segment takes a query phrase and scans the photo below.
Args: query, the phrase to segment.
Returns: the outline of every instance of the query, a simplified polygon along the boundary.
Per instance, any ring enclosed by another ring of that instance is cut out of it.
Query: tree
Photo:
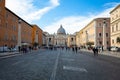
[[[120,43],[120,37],[117,37],[117,43]]]
[[[95,44],[93,43],[95,42],[87,42],[86,44],[90,46]]]

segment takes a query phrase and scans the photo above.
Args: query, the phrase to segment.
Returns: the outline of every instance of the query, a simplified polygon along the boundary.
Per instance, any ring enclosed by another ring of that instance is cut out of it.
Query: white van
[[[118,47],[114,46],[112,46],[111,49],[111,51],[118,51]]]

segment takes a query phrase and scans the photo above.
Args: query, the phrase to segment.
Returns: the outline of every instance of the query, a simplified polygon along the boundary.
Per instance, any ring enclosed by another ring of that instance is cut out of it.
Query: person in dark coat
[[[95,51],[95,55],[98,56],[98,48],[96,48]]]
[[[95,47],[91,50],[93,50],[93,53],[95,57]]]
[[[98,48],[97,47],[95,48],[94,46],[93,50],[94,56],[98,56]]]
[[[75,50],[77,54],[77,46],[75,46]]]
[[[74,52],[74,47],[72,47],[72,51]]]

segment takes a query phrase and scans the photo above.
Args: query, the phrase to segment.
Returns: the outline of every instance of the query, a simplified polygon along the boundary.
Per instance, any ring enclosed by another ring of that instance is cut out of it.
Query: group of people
[[[98,49],[99,48],[95,47],[91,50],[93,50],[94,56],[98,56]]]
[[[27,53],[28,51],[32,52],[30,51],[34,49],[30,46],[28,47],[24,46],[22,47],[18,46],[18,51],[21,52],[22,50],[23,53]]]
[[[76,46],[74,47],[72,47],[72,51],[74,52],[74,50],[77,54],[78,50],[78,47]]]

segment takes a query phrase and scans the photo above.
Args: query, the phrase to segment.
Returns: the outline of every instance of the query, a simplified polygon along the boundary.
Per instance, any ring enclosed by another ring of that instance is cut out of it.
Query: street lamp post
[[[21,22],[22,22],[20,18],[18,21],[18,47],[21,47]]]

